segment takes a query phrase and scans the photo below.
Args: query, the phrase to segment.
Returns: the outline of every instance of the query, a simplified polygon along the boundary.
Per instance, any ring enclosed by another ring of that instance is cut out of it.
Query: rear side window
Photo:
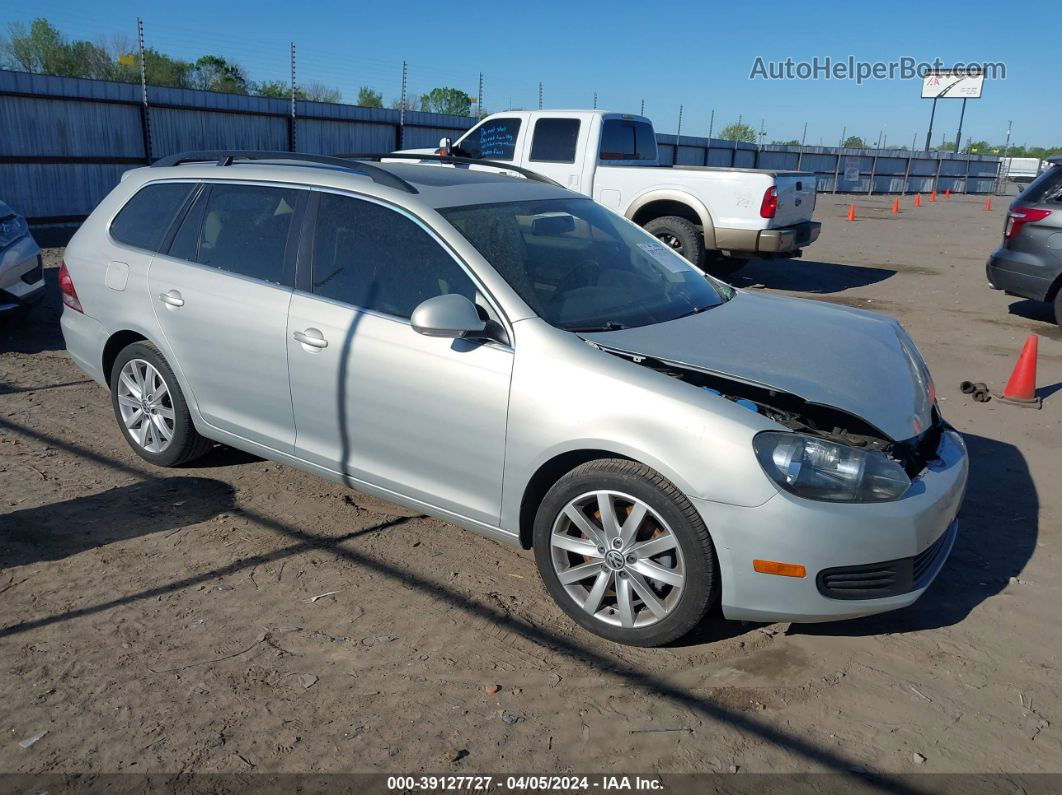
[[[1054,165],[1034,180],[1019,195],[1019,203],[1026,204],[1057,203],[1062,201],[1062,165]]]
[[[652,126],[648,123],[616,118],[603,121],[600,155],[600,160],[655,160],[657,156],[656,142]]]
[[[555,118],[542,118],[535,123],[530,156],[530,161],[543,162],[574,163],[580,126],[579,119]]]
[[[315,294],[351,305],[407,319],[422,301],[442,294],[457,293],[476,301],[475,284],[448,252],[413,220],[392,210],[370,202],[334,194],[322,193],[316,221],[312,290]]]
[[[190,183],[157,183],[145,186],[128,201],[111,223],[110,228],[111,236],[120,243],[153,252],[159,250],[178,211],[194,185]]]
[[[508,161],[513,159],[521,122],[520,118],[499,118],[483,123],[464,138],[459,145],[462,154],[469,157]]]
[[[249,185],[214,184],[206,192],[201,225],[198,232],[195,261],[203,265],[272,283],[284,284],[285,253],[299,195],[299,190]],[[191,248],[182,225],[171,253],[188,259]],[[195,212],[191,212],[186,220],[194,223]]]

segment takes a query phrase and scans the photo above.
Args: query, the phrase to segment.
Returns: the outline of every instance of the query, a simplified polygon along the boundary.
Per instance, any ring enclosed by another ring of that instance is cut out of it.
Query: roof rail
[[[433,161],[457,165],[473,165],[486,166],[516,172],[530,180],[539,182],[562,188],[563,186],[551,179],[534,171],[503,162],[450,155],[435,155],[408,153],[397,153],[379,154],[371,153],[369,154],[342,154],[337,157],[359,160],[365,160],[378,161],[396,159],[416,161]]]
[[[364,163],[352,163],[350,159],[333,156],[277,151],[208,150],[183,152],[161,158],[152,163],[152,167],[169,167],[191,162],[206,162],[215,161],[218,167],[230,166],[239,161],[279,160],[296,161],[319,164],[354,171],[368,177],[378,184],[397,189],[410,193],[418,193],[417,189],[407,181],[382,168]]]

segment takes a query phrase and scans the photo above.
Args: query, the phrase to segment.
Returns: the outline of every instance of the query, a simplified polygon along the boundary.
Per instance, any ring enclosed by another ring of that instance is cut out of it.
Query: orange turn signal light
[[[776,562],[757,559],[753,561],[753,567],[756,572],[760,573],[783,576],[802,578],[806,577],[806,569],[804,565]]]

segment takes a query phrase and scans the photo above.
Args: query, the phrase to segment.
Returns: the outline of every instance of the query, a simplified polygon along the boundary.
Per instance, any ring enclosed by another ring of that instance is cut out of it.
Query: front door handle
[[[178,290],[171,290],[170,291],[160,294],[159,299],[165,304],[172,307],[180,307],[184,305],[184,301]]]
[[[295,340],[306,346],[317,349],[322,349],[327,347],[328,343],[321,331],[315,328],[308,328],[303,332],[298,331],[294,332],[293,336]]]

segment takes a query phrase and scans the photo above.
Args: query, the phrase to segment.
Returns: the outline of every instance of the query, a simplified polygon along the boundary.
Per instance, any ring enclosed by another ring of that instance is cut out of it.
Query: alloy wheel
[[[663,620],[678,606],[685,583],[685,566],[678,538],[656,511],[643,501],[620,492],[601,490],[586,493],[569,502],[555,519],[550,536],[550,552],[554,570],[563,588],[582,610],[601,622],[625,628],[646,627]]]
[[[168,448],[174,435],[175,414],[168,386],[159,371],[150,363],[143,359],[133,358],[123,366],[118,380],[117,399],[122,419],[131,437],[138,446],[150,453],[161,453]]]

